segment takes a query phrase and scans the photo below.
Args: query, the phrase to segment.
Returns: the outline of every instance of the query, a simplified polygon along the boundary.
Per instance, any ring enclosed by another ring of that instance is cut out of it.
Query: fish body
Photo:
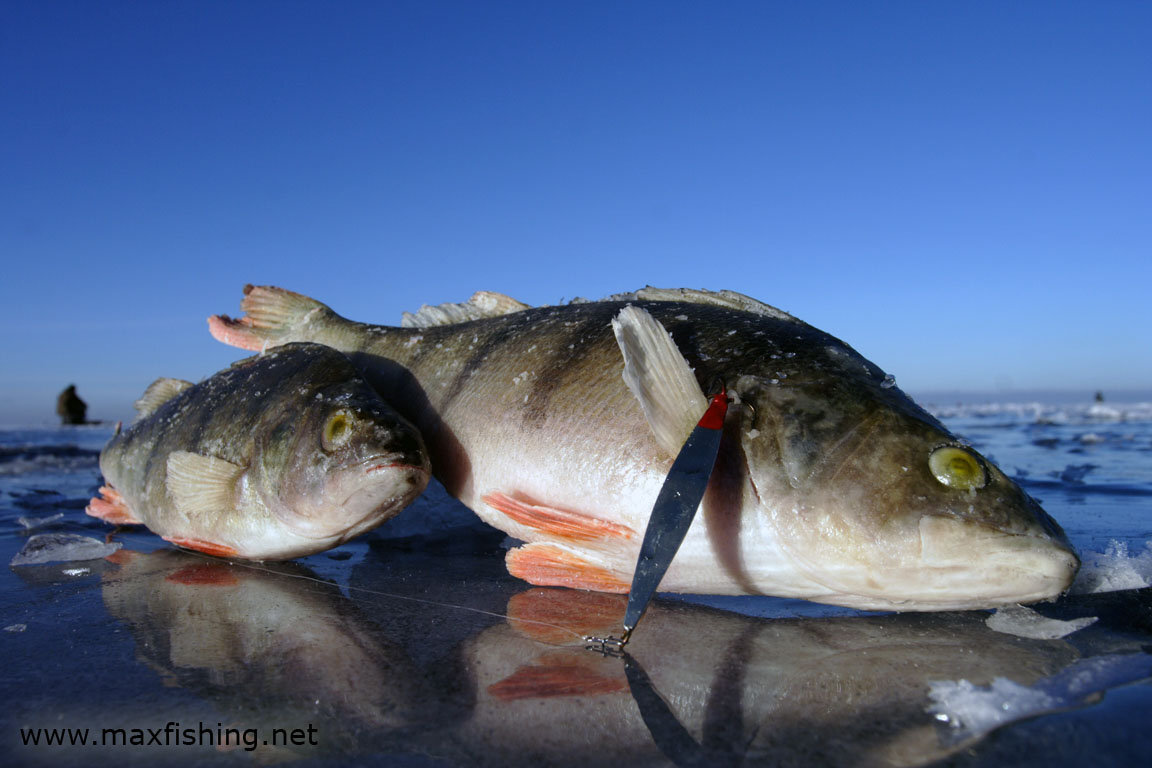
[[[1079,564],[1061,529],[1024,491],[893,385],[892,378],[841,341],[781,311],[731,292],[647,289],[602,301],[533,308],[494,294],[480,294],[467,304],[423,309],[413,320],[428,327],[387,327],[350,321],[308,297],[271,287],[248,287],[240,319],[210,317],[210,330],[221,341],[252,349],[306,339],[345,351],[376,389],[394,399],[421,430],[443,485],[484,520],[526,544],[508,552],[508,570],[531,583],[625,593],[629,587],[647,520],[676,452],[708,404],[702,391],[720,378],[732,396],[714,472],[698,514],[660,586],[661,591],[789,596],[867,609],[940,610],[983,607],[1053,598],[1069,585]]]
[[[318,344],[290,344],[239,362],[196,385],[172,379],[158,379],[136,405],[142,414],[134,424],[114,436],[100,454],[100,467],[109,487],[89,505],[88,513],[115,523],[141,523],[172,543],[212,554],[259,560],[292,558],[328,549],[377,525],[401,510],[423,490],[430,476],[429,461],[418,432],[366,383],[343,354]]]

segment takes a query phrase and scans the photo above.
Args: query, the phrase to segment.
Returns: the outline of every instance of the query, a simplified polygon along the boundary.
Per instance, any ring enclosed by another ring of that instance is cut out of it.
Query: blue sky
[[[1152,388],[1152,45],[1152,5],[1132,2],[725,2],[371,2],[5,2],[0,5],[0,300],[9,320],[0,330],[0,422],[50,420],[56,391],[74,381],[96,417],[117,418],[157,375],[200,379],[241,355],[208,337],[205,316],[236,310],[244,282],[272,283],[313,295],[353,319],[389,323],[422,304],[465,300],[475,289],[499,290],[535,305],[656,285],[738,289],[839,336],[895,376],[905,390]]]

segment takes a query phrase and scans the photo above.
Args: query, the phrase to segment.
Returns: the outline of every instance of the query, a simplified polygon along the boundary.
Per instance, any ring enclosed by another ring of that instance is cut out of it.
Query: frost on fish
[[[208,322],[214,337],[249,350],[296,341],[316,341],[345,351],[377,390],[394,401],[422,433],[443,486],[487,522],[525,544],[509,554],[509,567],[533,583],[557,583],[615,590],[631,581],[640,541],[625,538],[572,542],[560,520],[599,520],[642,532],[683,434],[702,414],[704,390],[723,380],[733,397],[715,470],[696,519],[660,587],[664,591],[724,594],[769,594],[870,609],[939,610],[1001,606],[1054,598],[1067,588],[1079,564],[1061,528],[1016,483],[908,398],[889,375],[842,342],[775,308],[734,292],[647,288],[591,302],[503,311],[455,322],[452,308],[415,328],[374,326],[348,320],[314,299],[270,286],[247,286],[239,320],[217,315]],[[635,344],[615,331],[632,314],[651,318],[655,345]],[[675,391],[665,396],[662,372],[674,372]],[[525,516],[523,508],[556,512]]]
[[[60,562],[84,561],[104,558],[120,549],[122,545],[117,542],[108,543],[92,537],[74,534],[56,533],[32,535],[22,548],[10,561],[10,566],[24,566]]]

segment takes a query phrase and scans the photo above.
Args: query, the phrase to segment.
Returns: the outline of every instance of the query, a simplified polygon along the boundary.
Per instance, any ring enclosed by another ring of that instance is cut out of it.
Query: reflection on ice
[[[213,701],[232,720],[263,728],[318,727],[328,748],[353,745],[360,730],[401,730],[422,722],[431,713],[424,708],[430,698],[426,680],[413,666],[402,648],[329,586],[313,578],[311,571],[292,562],[269,568],[234,565],[170,549],[149,553],[122,551],[111,558],[121,568],[103,574],[103,599],[108,612],[131,627],[140,661],[156,670],[169,685],[185,687]],[[259,752],[284,758],[277,748]]]
[[[478,591],[461,590],[456,577],[467,555],[454,553],[450,570],[431,562],[382,577],[395,564],[373,549],[360,565],[372,588],[353,577],[346,596],[297,563],[269,568],[233,565],[175,551],[117,553],[102,579],[105,606],[132,631],[138,658],[168,682],[207,700],[230,722],[281,727],[316,726],[322,744],[303,755],[403,754],[467,765],[587,765],[590,755],[629,765],[735,764],[922,765],[952,753],[995,725],[986,712],[992,700],[1021,713],[1068,706],[1134,673],[1131,664],[1113,664],[1112,658],[1152,660],[1133,640],[1110,641],[1105,655],[1093,657],[1089,641],[1025,639],[989,630],[982,612],[766,620],[680,602],[654,601],[624,660],[584,650],[582,636],[617,631],[626,604],[623,596],[539,588],[519,592],[511,579],[473,582]],[[475,609],[485,601],[497,601],[504,615]],[[258,747],[259,759],[283,759],[289,755]],[[470,607],[446,605],[437,589]],[[1083,609],[1105,618],[1111,614],[1092,604]],[[423,596],[394,600],[388,592]]]

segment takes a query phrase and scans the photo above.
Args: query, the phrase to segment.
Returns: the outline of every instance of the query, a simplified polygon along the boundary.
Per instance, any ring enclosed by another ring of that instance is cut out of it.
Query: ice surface
[[[1152,586],[1152,541],[1145,542],[1144,552],[1129,557],[1127,543],[1112,539],[1104,553],[1082,552],[1082,565],[1077,577],[1070,590],[1074,594],[1097,593],[1133,589],[1139,589]]]
[[[1094,403],[1076,404],[1055,404],[1036,402],[1002,402],[939,404],[929,402],[924,405],[928,411],[938,418],[947,419],[976,417],[981,418],[1007,417],[1020,422],[1038,424],[1087,424],[1117,422],[1146,422],[1152,420],[1152,402],[1145,402],[1104,405]]]
[[[1035,639],[1056,639],[1064,637],[1097,621],[1097,617],[1087,617],[1066,621],[1047,618],[1030,608],[1023,606],[1015,606],[996,610],[986,621],[987,626],[995,631],[1020,637]]]
[[[929,695],[932,703],[927,709],[936,719],[953,727],[960,738],[980,735],[1007,723],[1040,714],[1078,706],[1088,697],[1114,687],[1144,679],[1152,672],[1152,656],[1139,653],[1133,654],[1100,656],[1079,661],[1056,675],[1042,680],[1032,686],[1025,686],[1003,677],[996,677],[989,686],[978,686],[966,680],[930,682]]]
[[[79,447],[75,445],[0,445],[0,476],[10,475],[15,476],[32,474],[47,471],[66,472],[89,471],[98,466],[99,451]]]
[[[89,560],[103,558],[119,550],[123,546],[119,543],[106,543],[96,538],[73,534],[51,533],[32,536],[10,562],[11,566],[33,565],[54,562],[65,562]]]
[[[1098,465],[1087,463],[1089,464],[1071,465],[1067,465],[1063,471],[1058,473],[1056,471],[1050,472],[1051,476],[1058,477],[1061,481],[1071,484],[1082,484],[1086,475],[1094,469],[1098,468]]]

